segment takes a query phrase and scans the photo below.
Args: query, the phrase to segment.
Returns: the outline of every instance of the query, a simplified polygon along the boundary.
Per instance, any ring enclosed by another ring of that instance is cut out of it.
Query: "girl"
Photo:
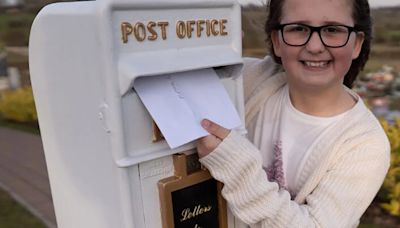
[[[387,138],[378,121],[366,107],[360,97],[349,89],[368,58],[371,38],[371,23],[368,0],[271,0],[266,28],[273,59],[268,57],[262,60],[245,60],[244,70],[246,110],[246,124],[248,131],[248,139],[221,127],[208,120],[203,120],[201,124],[211,134],[198,140],[197,147],[201,163],[209,169],[214,178],[224,183],[222,193],[233,213],[244,222],[254,227],[356,227],[361,216],[373,199],[382,183],[389,166],[390,148]]]

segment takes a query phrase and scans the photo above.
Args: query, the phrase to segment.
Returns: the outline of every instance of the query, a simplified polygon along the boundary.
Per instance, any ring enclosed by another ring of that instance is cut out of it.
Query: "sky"
[[[400,5],[400,0],[369,0],[370,6],[373,7],[389,6]]]
[[[388,6],[400,5],[400,0],[369,0],[369,1],[371,8],[381,7]],[[244,5],[251,3],[258,5],[263,4],[269,0],[239,0],[237,1]]]

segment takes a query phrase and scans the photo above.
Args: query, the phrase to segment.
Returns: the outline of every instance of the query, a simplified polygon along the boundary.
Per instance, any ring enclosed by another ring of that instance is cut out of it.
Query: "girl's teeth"
[[[327,61],[321,62],[311,62],[305,61],[305,63],[307,66],[314,67],[322,67],[326,66],[328,62]]]

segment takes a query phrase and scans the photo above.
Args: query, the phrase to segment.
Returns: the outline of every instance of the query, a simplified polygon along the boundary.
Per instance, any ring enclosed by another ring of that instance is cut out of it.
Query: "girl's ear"
[[[364,41],[364,38],[365,36],[363,32],[358,32],[357,31],[356,36],[355,42],[352,55],[352,59],[354,59],[358,58],[359,55],[361,51],[362,45]]]
[[[277,57],[281,57],[281,46],[279,38],[279,32],[275,30],[273,30],[271,34],[271,39],[273,46],[274,52]]]

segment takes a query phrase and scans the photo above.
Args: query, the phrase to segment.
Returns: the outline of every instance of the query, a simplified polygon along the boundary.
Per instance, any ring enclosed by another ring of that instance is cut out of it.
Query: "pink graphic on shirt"
[[[281,140],[277,140],[274,145],[273,151],[274,155],[274,159],[272,164],[268,168],[264,168],[267,174],[268,178],[268,180],[272,182],[276,182],[279,186],[280,188],[285,189],[287,190],[287,186],[286,186],[284,173],[283,168],[282,146],[282,144]]]

